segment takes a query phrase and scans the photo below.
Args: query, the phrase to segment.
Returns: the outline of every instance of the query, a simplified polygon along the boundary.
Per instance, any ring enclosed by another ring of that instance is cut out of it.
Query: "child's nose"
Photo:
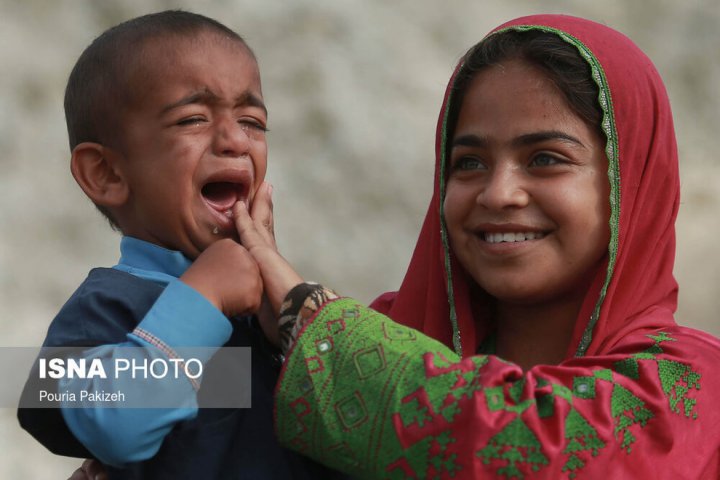
[[[242,156],[249,152],[251,141],[250,135],[244,125],[231,118],[219,120],[216,125],[214,137],[214,149],[216,154],[220,156]]]
[[[522,172],[517,168],[513,166],[507,166],[494,169],[486,179],[484,184],[478,194],[477,199],[477,203],[489,209],[501,210],[511,208],[521,208],[527,206],[529,200],[529,196]]]

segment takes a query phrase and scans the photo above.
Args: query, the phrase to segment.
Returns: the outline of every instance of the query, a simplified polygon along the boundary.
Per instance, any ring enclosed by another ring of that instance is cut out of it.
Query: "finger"
[[[90,459],[85,459],[79,468],[74,471],[68,480],[94,480],[95,476],[92,470],[94,460]]]
[[[247,205],[243,202],[237,202],[233,207],[233,215],[241,243],[245,248],[249,250],[255,247],[261,246],[266,243],[258,231],[247,209]]]
[[[273,207],[272,202],[272,185],[265,180],[258,189],[252,202],[251,211],[251,216],[256,220],[260,219],[261,220],[272,215],[272,211]]]
[[[267,243],[274,246],[275,245],[274,230],[274,221],[272,195],[273,186],[267,182],[263,182],[256,194],[251,210],[251,216],[253,220],[258,226],[259,232]]]
[[[94,480],[107,480],[108,476],[104,466],[98,461],[94,460],[90,460],[86,465],[86,470],[88,477]]]
[[[68,479],[69,480],[92,480],[92,477],[88,476],[85,471],[81,468],[77,468],[73,473]]]
[[[83,463],[81,467],[85,474],[85,477],[78,477],[82,479],[103,480],[107,480],[108,476],[106,471],[103,465],[99,461],[92,459],[86,459]]]

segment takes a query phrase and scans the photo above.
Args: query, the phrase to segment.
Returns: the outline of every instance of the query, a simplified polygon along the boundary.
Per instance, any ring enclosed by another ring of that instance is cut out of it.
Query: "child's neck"
[[[576,320],[581,304],[574,298],[572,301],[564,301],[543,305],[521,305],[498,302],[495,306],[494,317],[497,330],[496,347],[496,354],[501,357],[517,364],[526,371],[536,365],[543,364],[558,364],[564,359],[572,336]]]

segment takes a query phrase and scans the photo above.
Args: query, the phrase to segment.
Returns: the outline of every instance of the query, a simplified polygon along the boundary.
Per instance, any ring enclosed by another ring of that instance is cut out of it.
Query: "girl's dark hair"
[[[466,91],[471,81],[477,73],[489,66],[513,59],[522,60],[540,69],[557,86],[564,96],[570,108],[593,130],[602,133],[601,124],[603,113],[598,100],[599,88],[593,79],[590,66],[580,55],[577,48],[563,40],[556,34],[539,30],[520,31],[506,30],[489,36],[474,46],[465,54],[463,64],[458,73],[453,87],[452,96],[448,114],[448,134],[451,138]]]

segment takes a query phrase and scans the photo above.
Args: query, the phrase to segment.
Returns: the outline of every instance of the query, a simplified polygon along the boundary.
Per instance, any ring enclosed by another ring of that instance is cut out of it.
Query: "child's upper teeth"
[[[485,241],[489,243],[512,242],[518,242],[542,238],[544,234],[540,232],[510,232],[506,233],[484,233]]]

